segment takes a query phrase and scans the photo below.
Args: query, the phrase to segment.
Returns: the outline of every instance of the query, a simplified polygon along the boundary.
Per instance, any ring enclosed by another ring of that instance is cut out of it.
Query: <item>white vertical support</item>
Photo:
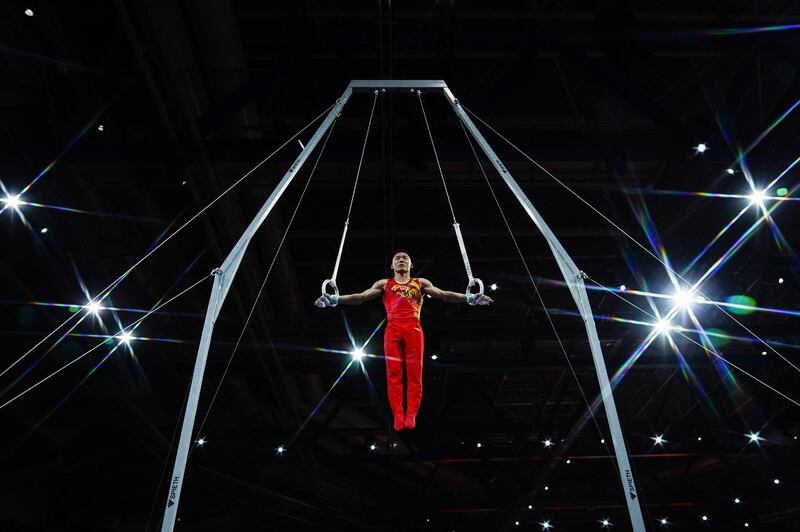
[[[606,412],[612,441],[619,471],[633,530],[637,532],[646,532],[638,497],[622,432],[592,312],[583,281],[584,274],[577,267],[559,241],[523,191],[448,88],[446,86],[441,89],[458,117],[466,127],[537,227],[541,231],[553,253],[584,322]]]
[[[177,451],[161,528],[161,532],[172,532],[176,521],[179,499],[183,484],[194,424],[209,349],[215,322],[249,243],[255,233],[266,218],[318,143],[337,117],[352,93],[352,89],[349,85],[342,96],[338,100],[264,204],[231,251],[220,268],[214,270],[214,282],[206,314],[200,343],[193,373]]]

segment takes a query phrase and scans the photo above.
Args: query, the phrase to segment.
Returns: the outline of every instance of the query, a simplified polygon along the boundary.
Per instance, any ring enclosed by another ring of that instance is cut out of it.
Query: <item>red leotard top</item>
[[[387,315],[388,322],[412,321],[419,321],[421,308],[423,301],[423,296],[421,286],[418,279],[412,277],[407,283],[398,283],[393,279],[389,279],[385,287],[383,300]]]

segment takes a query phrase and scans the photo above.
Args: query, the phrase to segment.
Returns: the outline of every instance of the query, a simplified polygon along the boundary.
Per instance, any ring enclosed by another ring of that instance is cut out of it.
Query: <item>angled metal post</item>
[[[352,93],[352,87],[348,86],[277,186],[268,198],[229,254],[220,268],[213,271],[214,282],[205,318],[201,339],[193,372],[182,428],[161,528],[161,532],[172,532],[176,521],[179,499],[185,476],[185,471],[207,358],[215,322],[249,243],[254,235],[325,133],[339,114]]]
[[[646,532],[639,501],[612,391],[592,312],[583,280],[585,275],[578,268],[542,217],[534,207],[526,195],[448,88],[444,86],[442,90],[457,116],[461,120],[545,238],[555,258],[584,322],[605,408],[615,454],[633,530],[637,532]]]

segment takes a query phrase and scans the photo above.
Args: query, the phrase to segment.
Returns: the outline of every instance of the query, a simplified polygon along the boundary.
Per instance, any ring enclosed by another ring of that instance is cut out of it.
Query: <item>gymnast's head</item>
[[[413,267],[410,256],[405,249],[399,249],[393,254],[390,267],[393,272],[403,274],[408,273],[411,269]]]

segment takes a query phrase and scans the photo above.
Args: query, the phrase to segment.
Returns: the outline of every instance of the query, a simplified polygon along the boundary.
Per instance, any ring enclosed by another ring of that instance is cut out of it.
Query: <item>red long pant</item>
[[[395,417],[404,418],[403,401],[403,373],[405,365],[406,389],[406,404],[405,415],[410,416],[416,416],[420,405],[422,394],[422,373],[424,342],[424,335],[419,321],[400,321],[398,322],[389,322],[384,333],[384,348],[386,364],[388,397],[392,411]]]

